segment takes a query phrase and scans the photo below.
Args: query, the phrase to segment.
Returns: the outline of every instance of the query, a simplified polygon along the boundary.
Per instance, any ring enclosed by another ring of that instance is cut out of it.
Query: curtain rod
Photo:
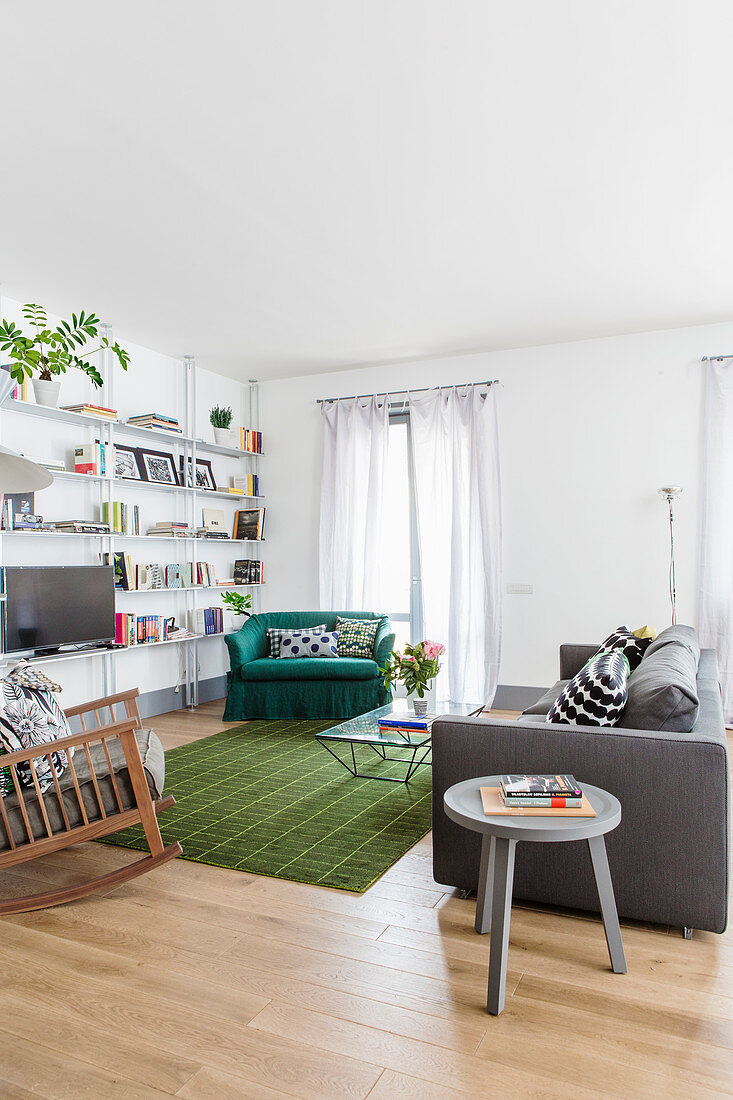
[[[495,384],[499,384],[499,379],[494,379],[489,381],[452,385],[404,389],[399,391],[384,392],[383,396],[387,398],[393,398],[405,395],[408,397],[413,394],[428,392],[431,390],[441,390],[449,388],[465,388],[469,386],[490,387]],[[318,404],[330,403],[342,400],[359,400],[375,396],[380,396],[380,394],[368,393],[354,396],[338,398],[316,399]]]
[[[720,361],[728,359],[733,359],[733,355],[716,355],[712,356],[703,356],[700,362],[716,361]]]

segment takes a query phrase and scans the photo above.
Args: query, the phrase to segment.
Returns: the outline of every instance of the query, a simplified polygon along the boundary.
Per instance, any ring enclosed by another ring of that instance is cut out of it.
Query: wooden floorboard
[[[424,838],[362,896],[178,860],[100,897],[45,911],[2,918],[0,962],[4,975],[0,1037],[0,1098],[59,1100],[144,1100],[174,1095],[189,1100],[336,1100],[447,1100],[451,1097],[534,1098],[708,1098],[733,1095],[733,936],[699,933],[685,942],[677,929],[623,922],[628,975],[610,973],[601,923],[592,915],[524,905],[513,909],[506,1008],[498,1019],[484,1013],[487,942],[473,931],[474,902],[433,881],[430,837]],[[139,856],[132,851],[88,843],[0,875],[0,897],[32,892],[108,871]],[[168,749],[227,729],[220,701],[150,719]]]

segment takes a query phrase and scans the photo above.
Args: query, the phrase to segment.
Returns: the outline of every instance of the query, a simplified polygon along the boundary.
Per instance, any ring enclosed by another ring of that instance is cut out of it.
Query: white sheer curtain
[[[733,722],[733,363],[727,361],[706,363],[702,517],[700,556],[699,627],[701,644],[717,650],[723,689],[723,704],[726,721]]]
[[[423,598],[426,636],[447,646],[445,669],[437,693],[458,702],[491,703],[497,688],[501,643],[502,615],[501,582],[501,504],[497,414],[497,385],[492,385],[485,399],[477,387],[436,391],[410,400],[410,416],[417,503]]]
[[[379,600],[378,552],[382,531],[382,513],[386,490],[388,435],[388,399],[374,396],[366,402],[352,398],[323,405],[324,431],[324,449],[320,525],[320,610],[378,610]]]

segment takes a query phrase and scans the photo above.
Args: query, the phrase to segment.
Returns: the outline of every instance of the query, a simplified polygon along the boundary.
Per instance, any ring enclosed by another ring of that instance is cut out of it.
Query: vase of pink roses
[[[440,657],[445,653],[445,647],[441,644],[427,639],[416,643],[406,643],[403,652],[393,651],[388,661],[381,670],[386,688],[390,689],[393,685],[400,682],[404,684],[408,698],[414,693],[417,697],[413,702],[415,716],[424,716],[427,712],[428,702],[424,695],[429,691],[432,682],[440,670]]]

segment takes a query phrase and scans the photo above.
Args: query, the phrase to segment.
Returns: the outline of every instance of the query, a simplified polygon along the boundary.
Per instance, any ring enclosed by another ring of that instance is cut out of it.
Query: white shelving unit
[[[197,369],[193,356],[182,361],[183,412],[181,433],[140,427],[104,417],[82,414],[8,398],[0,412],[27,419],[43,431],[44,422],[76,426],[79,430],[78,441],[97,439],[111,448],[118,441],[172,453],[177,471],[190,467],[195,472],[197,456],[220,456],[240,461],[239,473],[256,473],[260,454],[207,442],[196,435]],[[219,490],[204,490],[194,485],[170,485],[113,477],[111,468],[103,475],[80,474],[69,470],[52,471],[55,480],[92,489],[93,501],[80,506],[74,518],[100,520],[104,502],[108,504],[110,516],[115,499],[133,503],[136,492],[157,493],[164,502],[160,511],[175,513],[172,518],[189,523],[193,528],[200,526],[200,508],[210,500],[263,504],[265,498]],[[148,544],[148,561],[160,560],[161,552],[170,553],[171,545],[180,544],[184,562],[194,565],[206,559],[199,548],[219,544],[247,546],[248,556],[260,561],[260,540],[208,539],[189,536],[163,536],[33,531],[1,531],[0,536],[0,566],[7,564],[2,542],[32,539],[35,546],[48,540],[51,547],[62,541],[80,540],[79,545],[99,545],[99,560],[113,561],[119,543]],[[199,687],[198,643],[223,636],[192,634],[185,638],[111,650],[72,650],[38,659],[38,663],[84,657],[102,657],[105,692],[115,692],[115,658],[120,654],[158,648],[162,645],[181,645],[185,656],[184,688],[186,704],[191,707],[198,705]],[[169,607],[173,600],[177,616],[186,624],[195,607],[197,593],[238,589],[252,592],[254,610],[259,610],[259,585],[212,586],[196,585],[187,587],[133,590],[116,590],[116,608],[128,598],[163,597]],[[256,380],[242,385],[241,417],[244,427],[259,430],[259,394]],[[109,351],[100,353],[102,375],[105,381],[100,402],[114,408],[114,372]],[[10,660],[0,648],[0,664]],[[76,564],[65,551],[64,564]],[[97,514],[88,515],[90,507]]]

